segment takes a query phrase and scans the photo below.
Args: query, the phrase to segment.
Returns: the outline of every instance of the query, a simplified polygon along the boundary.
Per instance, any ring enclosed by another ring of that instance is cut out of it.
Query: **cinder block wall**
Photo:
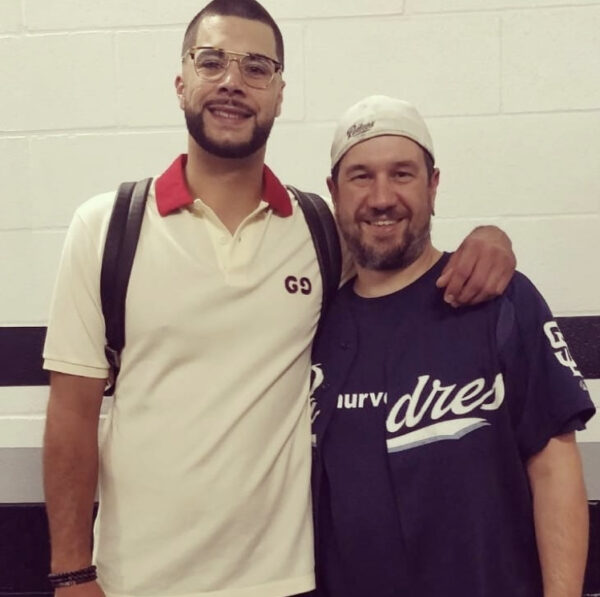
[[[533,279],[557,315],[581,322],[589,385],[596,403],[600,405],[600,342],[598,335],[600,316],[600,177],[597,170],[600,151],[600,0],[268,0],[264,4],[281,25],[286,43],[286,87],[283,113],[273,131],[266,160],[284,182],[324,193],[332,125],[341,111],[365,94],[383,93],[408,99],[417,104],[431,125],[442,177],[433,232],[438,247],[451,250],[475,224],[494,222],[511,235],[521,270]],[[120,181],[160,173],[185,146],[185,133],[173,86],[185,24],[205,3],[191,0],[141,2],[135,0],[0,0],[0,179],[3,183],[0,204],[0,314],[1,362],[14,352],[14,339],[31,328],[43,328],[64,234],[75,207],[95,193],[115,188]],[[0,503],[40,502],[39,453],[47,389],[22,377],[15,383],[8,372],[0,376]],[[600,416],[581,437],[591,497],[600,499],[600,421]]]

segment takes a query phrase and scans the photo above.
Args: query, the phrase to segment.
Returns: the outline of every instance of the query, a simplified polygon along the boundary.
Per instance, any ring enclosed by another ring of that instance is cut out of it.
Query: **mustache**
[[[400,220],[410,216],[410,211],[406,209],[400,209],[394,206],[380,208],[364,207],[357,215],[360,219],[369,220],[385,219]]]
[[[204,106],[206,108],[211,108],[225,106],[237,108],[248,112],[254,115],[254,110],[250,107],[244,103],[238,100],[230,98],[224,98],[222,99],[216,99],[208,101]]]

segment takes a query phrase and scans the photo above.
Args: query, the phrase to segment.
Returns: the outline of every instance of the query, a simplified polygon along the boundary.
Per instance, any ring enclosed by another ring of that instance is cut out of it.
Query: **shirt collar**
[[[182,154],[176,158],[166,171],[157,178],[155,184],[155,193],[158,210],[161,216],[165,216],[176,210],[193,203],[194,199],[187,186],[184,173],[188,155]],[[289,217],[292,213],[292,205],[287,190],[269,168],[264,164],[263,171],[263,180],[262,197],[277,214],[282,217]]]

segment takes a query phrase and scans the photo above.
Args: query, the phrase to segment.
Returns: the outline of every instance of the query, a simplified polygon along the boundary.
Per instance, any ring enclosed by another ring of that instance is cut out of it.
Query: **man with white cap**
[[[434,283],[450,257],[431,245],[430,225],[440,173],[434,165],[434,148],[426,124],[413,106],[397,99],[374,95],[351,107],[340,121],[332,145],[332,174],[328,181],[340,229],[355,260],[358,275],[343,287],[323,322],[314,350],[311,406],[313,426],[313,491],[316,520],[317,580],[319,597],[559,597],[581,596],[587,549],[587,504],[575,434],[595,412],[582,377],[543,298],[525,276],[517,272],[504,295],[483,305],[456,310],[445,303]]]

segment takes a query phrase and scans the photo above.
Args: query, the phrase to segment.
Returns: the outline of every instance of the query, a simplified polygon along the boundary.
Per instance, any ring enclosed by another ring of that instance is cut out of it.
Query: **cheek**
[[[420,228],[427,224],[430,221],[432,213],[432,204],[428,198],[421,198],[421,201],[416,205],[413,204],[412,209],[412,213],[411,224],[416,227]]]
[[[270,101],[263,101],[256,104],[254,104],[260,106],[257,114],[257,118],[262,122],[267,123],[265,122],[271,121],[278,117],[279,113],[279,108],[276,102]]]
[[[274,99],[273,98],[272,107],[273,105],[272,111],[275,117],[279,117],[281,113],[282,99],[281,95],[276,95]]]
[[[354,222],[358,216],[358,206],[355,200],[351,197],[346,196],[341,203],[338,201],[336,205],[336,216],[340,222]]]
[[[271,119],[279,116],[281,109],[281,98],[279,94],[273,93],[265,94],[261,96],[255,96],[251,98],[255,103],[256,106],[261,106],[260,110],[263,114],[265,118]]]
[[[194,84],[186,85],[184,98],[188,107],[192,107],[195,109],[200,109],[209,96],[214,90],[214,85],[208,82],[194,81]]]

